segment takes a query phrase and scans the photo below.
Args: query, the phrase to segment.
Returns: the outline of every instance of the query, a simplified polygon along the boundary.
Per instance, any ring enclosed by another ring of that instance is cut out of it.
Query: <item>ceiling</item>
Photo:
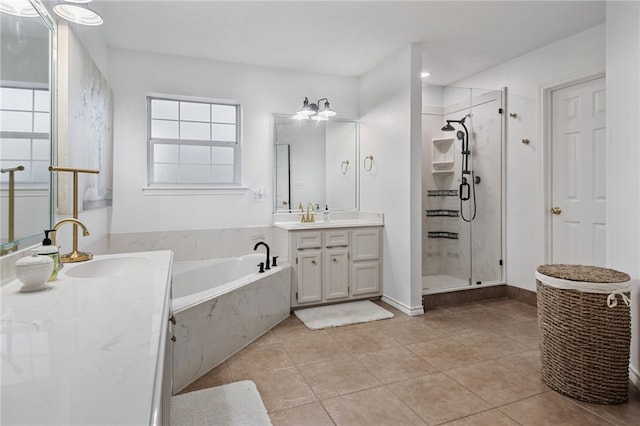
[[[356,77],[364,74],[410,43],[421,43],[423,47],[423,69],[431,72],[428,83],[446,85],[560,39],[605,22],[605,1],[311,1],[212,1],[96,0],[89,5],[104,17],[105,23],[98,29],[110,47],[203,58],[286,69]]]

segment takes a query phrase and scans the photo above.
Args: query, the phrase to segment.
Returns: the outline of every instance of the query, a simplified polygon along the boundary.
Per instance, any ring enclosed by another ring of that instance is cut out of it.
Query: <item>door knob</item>
[[[552,214],[556,215],[560,215],[562,211],[561,208],[557,207],[554,207],[550,210]]]

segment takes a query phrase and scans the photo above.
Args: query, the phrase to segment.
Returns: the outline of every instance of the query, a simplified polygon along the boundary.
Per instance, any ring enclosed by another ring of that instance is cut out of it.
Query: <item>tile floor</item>
[[[396,315],[393,319],[316,331],[309,330],[293,315],[243,350],[186,388],[183,393],[242,380],[254,380],[274,425],[446,425],[450,426],[475,425],[640,425],[640,392],[631,385],[629,402],[619,405],[607,406],[582,403],[559,395],[544,385],[540,378],[536,312],[534,307],[508,299],[500,299],[433,310],[422,316],[410,317],[381,302],[376,302]]]

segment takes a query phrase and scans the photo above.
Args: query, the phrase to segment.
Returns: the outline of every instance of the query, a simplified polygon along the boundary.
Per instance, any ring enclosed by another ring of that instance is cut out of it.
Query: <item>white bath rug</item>
[[[316,330],[321,329],[374,321],[384,319],[392,318],[394,315],[390,312],[370,301],[360,301],[295,310],[294,314],[310,329]]]
[[[174,396],[171,399],[171,426],[203,426],[207,425],[226,426],[248,425],[255,426],[272,426],[271,421],[254,382],[248,380]]]

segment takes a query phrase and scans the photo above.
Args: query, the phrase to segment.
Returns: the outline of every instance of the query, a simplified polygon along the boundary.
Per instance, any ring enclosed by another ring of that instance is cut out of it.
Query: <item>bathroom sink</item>
[[[131,273],[149,264],[148,259],[137,257],[118,257],[114,258],[98,259],[89,261],[85,263],[79,264],[73,266],[65,266],[65,275],[74,278],[98,278],[109,277]]]

